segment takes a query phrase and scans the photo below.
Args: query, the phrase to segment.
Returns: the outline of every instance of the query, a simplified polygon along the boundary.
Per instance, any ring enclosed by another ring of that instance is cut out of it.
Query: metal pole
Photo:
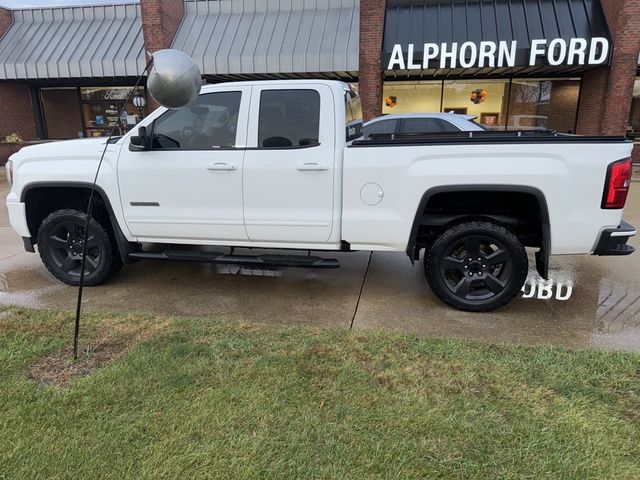
[[[87,249],[87,244],[89,233],[89,221],[92,211],[94,194],[101,166],[110,141],[119,125],[119,119],[140,83],[143,77],[150,67],[153,61],[153,57],[150,57],[146,65],[124,103],[112,128],[106,140],[96,171],[91,188],[87,206],[83,236],[80,276],[79,280],[77,300],[73,344],[73,356],[74,362],[78,357],[78,351],[81,311]]]

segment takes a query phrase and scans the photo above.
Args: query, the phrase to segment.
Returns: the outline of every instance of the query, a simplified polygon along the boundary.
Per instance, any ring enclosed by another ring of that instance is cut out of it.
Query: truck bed
[[[609,164],[629,157],[633,146],[623,136],[580,136],[546,132],[501,131],[463,132],[453,133],[377,135],[371,139],[356,141],[345,150],[343,182],[343,238],[355,248],[401,250],[410,236],[411,225],[416,215],[416,208],[433,195],[447,191],[453,195],[485,189],[500,190],[506,189],[533,192],[549,209],[550,254],[587,254],[593,252],[603,229],[619,227],[623,211],[601,209],[601,203]],[[372,192],[369,199],[375,206],[365,203],[362,196]]]

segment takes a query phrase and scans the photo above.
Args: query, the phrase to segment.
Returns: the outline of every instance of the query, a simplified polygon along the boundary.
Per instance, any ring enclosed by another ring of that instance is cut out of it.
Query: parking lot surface
[[[454,337],[496,342],[543,344],[640,351],[640,253],[625,257],[564,256],[551,258],[551,282],[542,281],[532,269],[521,298],[499,311],[485,314],[463,313],[441,304],[428,288],[420,262],[412,266],[405,254],[356,252],[325,255],[338,258],[343,266],[335,270],[312,270],[250,271],[205,264],[166,262],[141,262],[124,267],[119,274],[102,286],[85,289],[83,308],[88,310],[194,316],[250,322],[300,324],[319,326],[331,325],[357,329],[387,329],[438,337]],[[0,304],[13,304],[39,308],[74,309],[77,289],[61,284],[51,276],[42,264],[38,255],[24,252],[21,240],[10,227],[4,201],[9,188],[5,179],[0,184]],[[625,220],[640,227],[640,183],[633,183],[625,212]],[[639,237],[634,237],[630,243],[639,249]]]

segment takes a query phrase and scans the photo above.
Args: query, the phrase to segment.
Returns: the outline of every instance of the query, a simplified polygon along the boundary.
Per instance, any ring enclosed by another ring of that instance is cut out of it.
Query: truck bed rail
[[[374,134],[369,138],[354,141],[350,147],[396,146],[434,144],[439,145],[469,143],[487,144],[510,143],[613,143],[630,142],[623,136],[586,136],[558,133],[554,131],[462,131],[458,132],[426,133],[406,133]]]

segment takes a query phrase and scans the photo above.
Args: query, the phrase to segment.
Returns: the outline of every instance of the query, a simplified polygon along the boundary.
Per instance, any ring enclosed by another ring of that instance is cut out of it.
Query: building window
[[[138,110],[130,99],[122,114],[117,117],[134,87],[82,87],[80,93],[82,108],[84,129],[88,137],[108,136],[113,127],[116,126],[115,134],[120,135],[125,133],[136,124],[144,113]],[[139,93],[144,96],[143,87],[138,87]]]
[[[46,137],[52,139],[65,139],[83,137],[83,132],[81,118],[80,104],[78,94],[78,89],[75,87],[67,88],[42,88],[40,91],[44,121],[46,129]]]
[[[509,103],[509,117],[507,123],[507,130],[521,130],[528,129],[539,130],[552,129],[562,133],[574,133],[576,120],[580,83],[579,79],[542,79],[538,80],[518,79],[512,79]]]
[[[630,118],[628,128],[628,133],[629,137],[636,140],[640,140],[640,77],[636,77],[634,85],[632,102],[631,107]]]
[[[441,107],[442,85],[442,81],[413,81],[409,82],[385,82],[383,90],[383,99],[382,114],[388,114],[408,113],[423,112],[441,112]]]
[[[398,82],[388,82],[384,84],[382,114],[445,112],[474,115],[478,123],[489,130],[540,130],[553,129],[563,133],[574,133],[581,80],[573,78],[563,79],[516,79],[508,80],[490,79]],[[640,104],[637,113],[640,115]]]
[[[509,91],[509,80],[483,80],[453,80],[444,82],[442,112],[474,115],[479,123],[488,129],[503,129],[506,121],[508,95]]]

